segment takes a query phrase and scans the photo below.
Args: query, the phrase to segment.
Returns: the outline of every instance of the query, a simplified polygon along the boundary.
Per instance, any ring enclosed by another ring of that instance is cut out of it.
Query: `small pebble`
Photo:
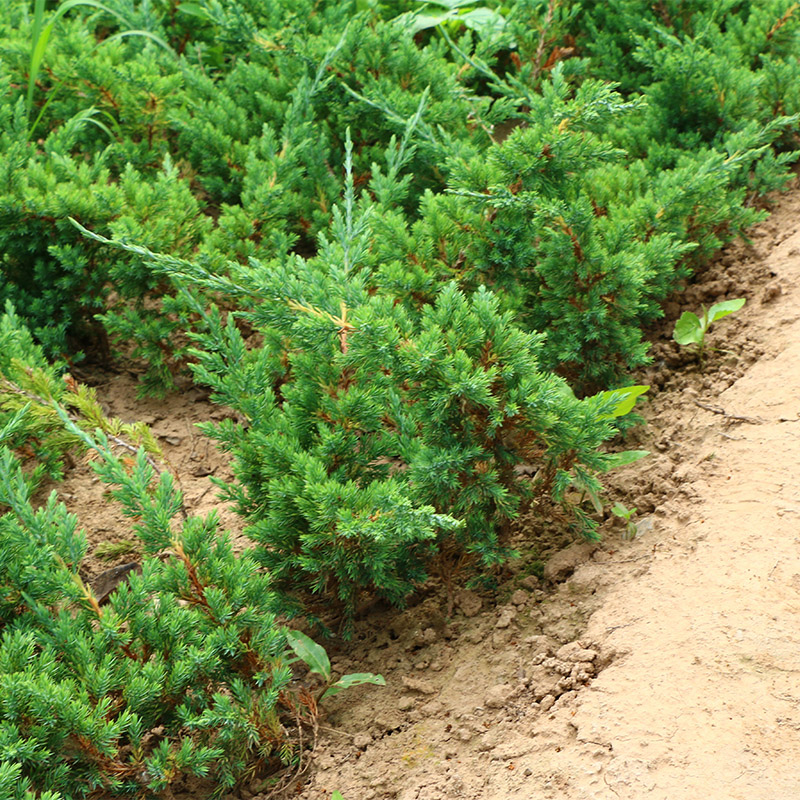
[[[492,687],[487,691],[484,702],[486,707],[491,708],[501,708],[505,707],[514,695],[514,687],[510,684],[499,684]]]
[[[465,616],[470,617],[474,617],[480,612],[482,605],[482,600],[476,593],[465,589],[456,593],[455,600],[456,604]]]
[[[539,704],[540,709],[543,711],[548,711],[554,705],[555,701],[555,697],[552,695],[547,695],[543,697]]]
[[[359,733],[354,736],[353,741],[354,746],[360,750],[364,750],[372,743],[372,739],[370,735],[366,733]]]
[[[402,683],[407,689],[424,694],[436,694],[436,687],[429,681],[423,679],[406,677],[405,676],[400,679]]]
[[[520,586],[531,591],[535,589],[539,588],[540,584],[539,578],[534,575],[528,575],[520,581]]]
[[[512,608],[505,608],[501,611],[500,616],[495,625],[496,628],[501,629],[508,628],[517,616],[516,610]]]
[[[423,640],[426,644],[430,644],[435,642],[438,638],[438,634],[434,628],[430,627],[424,630],[423,635]]]
[[[528,593],[522,590],[516,590],[512,595],[510,599],[511,604],[517,606],[521,606],[526,604],[529,598]]]
[[[415,707],[415,703],[412,697],[408,696],[404,696],[399,700],[398,704],[398,708],[402,711],[408,711]]]

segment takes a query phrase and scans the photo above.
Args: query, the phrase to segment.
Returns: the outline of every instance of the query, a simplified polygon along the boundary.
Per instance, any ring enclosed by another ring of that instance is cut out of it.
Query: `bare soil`
[[[327,643],[336,672],[381,671],[388,686],[356,688],[329,701],[312,769],[283,796],[322,800],[337,790],[348,800],[374,800],[660,798],[797,800],[800,789],[800,310],[800,187],[778,198],[772,217],[752,232],[751,243],[735,242],[667,306],[667,321],[652,332],[654,364],[637,379],[652,386],[641,412],[648,424],[633,429],[619,446],[650,449],[649,458],[612,476],[610,496],[636,508],[637,536],[627,541],[620,522],[608,514],[600,546],[572,540],[560,527],[535,516],[521,520],[514,537],[523,557],[509,565],[493,591],[458,590],[451,614],[446,591],[434,580],[422,587],[406,611],[372,607],[358,623],[354,641]],[[181,479],[191,513],[220,510],[225,527],[241,534],[241,520],[220,504],[208,476],[230,477],[227,461],[192,425],[228,412],[207,403],[197,389],[164,401],[136,402],[134,375],[94,375],[100,396],[113,415],[150,422]],[[129,523],[101,502],[102,488],[81,465],[57,489],[86,525],[93,550],[104,541],[130,541]],[[749,300],[743,311],[719,323],[709,336],[713,351],[704,367],[670,340],[678,314],[721,299],[743,296]],[[133,550],[108,561],[91,555],[85,566],[88,577],[136,558]],[[242,800],[262,796],[261,784],[241,788]]]

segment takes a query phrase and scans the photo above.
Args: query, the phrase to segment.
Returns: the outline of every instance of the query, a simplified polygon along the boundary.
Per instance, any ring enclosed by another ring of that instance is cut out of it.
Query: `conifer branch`
[[[19,386],[5,378],[0,378],[0,387],[4,391],[22,397],[33,402],[40,408],[53,408],[56,416],[60,416],[60,411],[64,413],[69,420],[79,426],[85,425],[86,421],[79,415],[69,411],[52,397],[48,400]],[[140,448],[120,437],[110,432],[106,426],[100,427],[109,440],[118,447],[134,454],[138,452]],[[148,463],[160,477],[163,471],[156,461],[149,453],[145,455]]]
[[[558,5],[559,0],[550,0],[546,14],[542,26],[536,51],[533,58],[534,67],[532,76],[535,81],[542,72],[542,60],[544,56],[544,52],[547,42],[547,33],[552,23],[556,8]]]
[[[176,537],[172,540],[171,546],[174,552],[184,565],[189,580],[194,592],[188,599],[191,602],[200,605],[204,610],[215,622],[218,621],[206,597],[205,587],[198,575],[194,565],[187,555],[184,549],[183,544],[180,538]]]
[[[767,41],[771,40],[775,35],[790,19],[800,7],[800,3],[795,2],[786,11],[773,25],[767,33],[766,36]]]

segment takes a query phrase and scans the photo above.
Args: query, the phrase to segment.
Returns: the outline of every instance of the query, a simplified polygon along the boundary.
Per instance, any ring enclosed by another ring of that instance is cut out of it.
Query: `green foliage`
[[[65,353],[95,337],[94,347],[103,350],[105,333],[91,316],[109,306],[113,298],[108,291],[112,282],[119,302],[136,298],[140,306],[148,295],[157,297],[164,291],[141,266],[124,258],[109,259],[107,253],[77,234],[67,217],[73,216],[93,228],[118,235],[128,235],[164,246],[168,241],[175,252],[189,253],[203,231],[209,229],[209,220],[200,217],[197,203],[167,158],[164,172],[156,175],[153,184],[143,184],[142,176],[129,166],[115,183],[106,165],[107,153],[88,163],[66,155],[74,145],[78,132],[74,130],[50,136],[44,154],[33,154],[31,146],[18,142],[10,146],[12,156],[6,163],[0,199],[0,249],[4,279],[0,287],[0,300],[13,302],[17,309],[23,309],[32,332],[49,355]],[[167,337],[171,328],[165,319],[161,323],[161,340]],[[105,318],[113,333],[116,316],[111,310]]]
[[[522,507],[547,498],[566,505],[566,490],[576,480],[596,497],[601,488],[595,474],[613,466],[613,458],[597,449],[614,431],[611,422],[638,388],[578,400],[563,380],[540,369],[537,358],[545,337],[522,331],[494,294],[482,288],[467,296],[453,281],[442,288],[433,302],[416,309],[388,291],[371,288],[382,278],[365,264],[372,258],[367,246],[381,225],[383,209],[365,199],[357,205],[350,186],[342,209],[333,209],[335,239],[320,238],[320,256],[309,260],[296,256],[284,262],[228,264],[230,278],[222,278],[201,265],[149,254],[162,272],[221,294],[248,311],[242,315],[264,344],[248,348],[234,318],[212,310],[204,321],[208,332],[195,335],[195,379],[211,387],[215,401],[236,409],[243,421],[202,424],[203,430],[234,455],[235,483],[223,485],[224,493],[252,523],[246,533],[258,543],[257,558],[269,571],[275,587],[302,601],[302,592],[338,596],[348,626],[360,592],[369,589],[398,604],[426,575],[433,556],[444,566],[467,556],[487,568],[509,555],[501,533]],[[533,484],[518,477],[513,467],[522,461],[539,466],[539,476]],[[596,524],[578,507],[573,509],[580,527],[592,537]],[[146,248],[125,246],[130,253],[148,256]]]
[[[105,416],[93,390],[76,382],[67,374],[47,363],[42,348],[35,343],[11,304],[7,301],[5,314],[0,316],[0,435],[0,443],[8,447],[30,464],[27,478],[33,486],[45,474],[54,478],[60,476],[63,460],[71,461],[70,451],[80,446],[80,438],[64,427],[53,404],[60,404],[69,409],[70,418],[86,430],[101,429],[119,444],[135,452],[135,445],[142,445],[151,455],[160,455],[159,447],[148,428],[141,423],[127,424],[118,419],[110,419]]]
[[[524,329],[548,332],[540,359],[583,393],[623,382],[624,373],[648,360],[639,329],[660,315],[659,302],[700,262],[763,215],[752,207],[753,197],[785,185],[800,102],[795,7],[787,0],[751,3],[619,1],[604,4],[522,0],[509,4],[374,2],[320,3],[290,0],[179,3],[64,2],[51,11],[35,0],[32,16],[17,3],[0,10],[6,83],[0,97],[1,144],[10,190],[0,196],[0,248],[4,278],[0,298],[14,301],[49,354],[72,352],[110,336],[147,365],[142,390],[152,394],[172,387],[187,358],[183,333],[199,324],[206,299],[152,279],[136,260],[101,249],[65,227],[70,214],[92,230],[188,258],[198,253],[224,275],[226,262],[314,255],[344,187],[346,129],[356,132],[350,158],[355,189],[373,192],[386,209],[387,238],[370,245],[387,281],[404,284],[415,303],[428,302],[453,278],[469,293],[482,284],[501,291]],[[438,19],[453,16],[433,38],[396,20]],[[385,170],[414,117],[413,134],[389,184]],[[35,115],[40,142],[28,142],[30,118]],[[489,36],[488,19],[504,23]],[[499,144],[514,123],[521,127]]]
[[[454,26],[463,25],[476,31],[483,37],[490,37],[502,34],[506,26],[506,20],[500,13],[484,6],[473,8],[476,0],[419,0],[425,5],[420,9],[401,18],[402,24],[406,25],[410,34],[414,35],[422,31],[444,24]]]
[[[308,714],[290,692],[291,660],[286,656],[287,636],[274,617],[283,608],[250,555],[235,556],[227,537],[217,531],[217,517],[187,517],[171,474],[158,469],[142,449],[132,461],[115,454],[113,442],[100,432],[89,437],[60,406],[57,413],[67,430],[100,456],[92,466],[130,518],[145,553],[141,575],[132,574],[101,607],[78,573],[87,546],[76,520],[52,494],[42,509],[31,506],[31,488],[9,448],[0,447],[0,507],[9,509],[0,518],[0,738],[4,742],[0,787],[18,781],[17,796],[82,797],[99,789],[116,796],[165,792],[185,773],[212,780],[220,793],[233,787],[241,777],[296,758],[290,728]],[[382,682],[379,676],[347,676],[330,687],[335,690],[365,682]],[[19,418],[6,425],[3,434],[20,422]]]
[[[55,790],[76,798],[101,787],[114,794],[165,790],[182,772],[213,778],[229,788],[252,762],[265,762],[282,748],[278,696],[291,675],[281,656],[286,641],[273,616],[275,599],[250,557],[236,558],[225,537],[215,534],[216,518],[190,518],[174,529],[169,525],[181,501],[167,472],[152,487],[153,471],[142,451],[129,474],[102,434],[94,444],[103,459],[95,466],[129,514],[141,519],[135,528],[147,553],[141,576],[134,575],[113,593],[107,606],[101,607],[77,573],[86,542],[76,530],[76,521],[52,495],[44,509],[32,510],[29,489],[8,448],[2,448],[0,503],[12,509],[0,519],[3,558],[0,567],[3,603],[0,613],[2,676],[0,734],[13,761],[37,790]]]
[[[641,326],[661,316],[660,302],[698,262],[763,215],[748,204],[754,194],[783,184],[792,155],[775,149],[797,120],[763,108],[758,99],[763,57],[788,58],[793,12],[783,7],[779,23],[763,30],[767,16],[742,8],[694,6],[660,21],[649,10],[634,26],[627,23],[642,9],[632,0],[579,12],[556,3],[526,0],[503,12],[509,36],[490,45],[467,29],[439,26],[442,37],[415,36],[404,25],[327,3],[305,18],[282,3],[192,4],[185,13],[202,23],[188,35],[207,45],[208,69],[188,58],[179,77],[189,102],[174,107],[147,145],[162,152],[163,173],[124,170],[119,208],[83,242],[107,259],[122,298],[140,298],[100,317],[115,335],[142,343],[137,352],[150,360],[149,389],[169,381],[172,334],[180,328],[195,340],[193,374],[245,420],[204,426],[235,457],[236,479],[223,490],[249,520],[259,559],[280,591],[299,602],[305,593],[338,597],[349,619],[362,590],[376,591],[397,604],[427,572],[431,557],[453,564],[466,554],[485,566],[504,558],[503,529],[523,506],[546,497],[561,503],[572,485],[602,509],[598,474],[644,456],[642,451],[603,456],[598,448],[637,396],[603,393],[648,359]],[[604,54],[624,40],[639,83],[623,91],[603,80]],[[175,66],[157,48],[142,46],[142,64],[167,76]],[[619,16],[574,60],[575,30],[598,30],[611,13]],[[512,470],[520,460],[538,464],[538,479],[531,487]],[[184,23],[160,20],[150,28],[174,45],[170,28]],[[114,251],[99,247],[109,233],[132,244]],[[501,143],[494,125],[511,120],[521,122]],[[153,249],[173,252],[148,273]],[[209,41],[224,30],[224,49],[214,51]],[[214,207],[215,226],[204,227],[203,211]],[[591,535],[592,521],[579,506],[578,519]],[[114,42],[102,56],[115,59]]]
[[[114,796],[164,793],[187,773],[212,782],[219,794],[234,787],[242,778],[296,762],[302,742],[296,725],[313,725],[317,701],[362,683],[384,684],[383,677],[361,672],[333,680],[325,651],[302,634],[285,631],[275,617],[290,611],[250,553],[236,556],[214,513],[204,518],[187,515],[173,475],[161,464],[150,431],[104,418],[90,389],[58,378],[10,307],[0,322],[0,368],[4,411],[0,414],[0,742],[0,789],[15,784],[2,797],[79,798],[100,790]],[[54,455],[91,450],[94,470],[130,520],[135,539],[117,543],[140,552],[141,574],[133,573],[101,605],[79,572],[88,546],[76,519],[52,493],[42,507],[32,505],[34,484],[11,448],[36,441]],[[321,667],[325,685],[314,702],[290,687],[292,658],[286,650],[302,639],[305,650],[317,658],[309,667]],[[148,449],[132,447],[128,439],[144,442]]]
[[[371,673],[353,673],[345,675],[335,681],[332,680],[331,665],[325,649],[300,631],[287,631],[286,635],[288,644],[298,657],[309,667],[309,671],[320,675],[326,684],[319,693],[320,700],[333,696],[344,690],[354,686],[366,684],[377,685],[385,685],[385,680],[382,676]]]
[[[6,157],[8,191],[0,196],[0,245],[4,276],[0,296],[24,310],[34,334],[50,354],[74,352],[89,342],[103,354],[105,332],[126,345],[126,355],[146,358],[145,393],[172,387],[183,356],[177,333],[192,324],[192,304],[167,294],[126,257],[109,261],[95,247],[61,226],[70,215],[96,231],[125,237],[183,256],[199,248],[216,262],[307,247],[330,220],[330,208],[341,191],[341,148],[347,124],[360,131],[355,168],[359,179],[368,178],[371,163],[398,130],[385,111],[403,120],[427,96],[428,132],[425,147],[405,169],[414,179],[412,201],[425,187],[443,187],[442,164],[446,152],[474,153],[490,140],[485,127],[508,116],[508,107],[484,97],[470,96],[460,84],[457,69],[433,47],[420,50],[399,26],[355,16],[349,4],[301,8],[295,2],[251,3],[243,1],[226,9],[219,3],[181,4],[177,16],[160,5],[109,3],[100,14],[95,3],[64,3],[48,17],[38,3],[32,20],[11,4],[0,11],[0,26],[7,35],[8,79],[0,96],[1,150]],[[28,142],[28,117],[37,115],[41,149]],[[24,98],[15,89],[36,72],[40,80]],[[473,112],[486,123],[464,133],[463,122]],[[185,60],[177,63],[169,48],[185,53]],[[37,51],[35,70],[31,71],[30,47]],[[100,311],[103,329],[92,318]]]
[[[26,99],[26,111],[30,122],[36,83],[47,47],[54,28],[59,19],[74,8],[87,8],[108,14],[124,25],[126,18],[111,6],[92,0],[63,0],[46,21],[45,18],[45,0],[34,0],[34,15],[31,32],[31,49],[28,67],[28,79]],[[148,31],[124,30],[102,41],[109,42],[132,36],[143,36],[169,50],[168,45]],[[111,135],[103,123],[89,115],[85,120],[93,123]],[[37,118],[31,125],[30,133],[33,133],[47,103],[45,103]]]
[[[639,450],[629,450],[616,453],[608,454],[607,459],[606,467],[605,471],[619,467],[626,466],[633,463],[650,454],[649,451]]]
[[[584,389],[607,385],[623,371],[646,362],[646,350],[639,331],[643,320],[660,312],[651,295],[658,292],[655,276],[673,272],[675,265],[692,246],[667,232],[638,231],[626,211],[598,214],[592,188],[604,169],[596,165],[618,161],[624,154],[595,132],[637,109],[637,102],[626,102],[608,86],[588,80],[574,94],[561,66],[557,66],[539,96],[532,99],[534,124],[515,130],[501,146],[492,147],[486,155],[454,168],[452,190],[456,197],[439,196],[428,204],[422,221],[415,228],[413,250],[417,262],[438,272],[456,268],[462,285],[473,286],[487,283],[507,293],[520,319],[531,329],[548,332],[541,357],[546,367],[560,371]]]
[[[638,398],[648,391],[650,387],[647,385],[635,385],[626,387],[619,389],[611,390],[603,393],[603,398],[616,403],[609,414],[614,417],[620,417],[630,413],[633,409]]]
[[[628,539],[634,539],[637,533],[637,526],[633,519],[637,510],[635,507],[629,508],[620,502],[616,502],[611,508],[612,514],[625,522],[625,533],[623,538]]]
[[[718,302],[707,309],[703,307],[701,317],[689,311],[684,312],[676,323],[673,333],[674,341],[683,346],[694,345],[702,359],[704,352],[706,334],[713,323],[741,309],[746,303],[744,297],[732,300]]]
[[[794,159],[800,103],[799,12],[792,0],[741,2],[709,0],[515,0],[506,4],[460,0],[200,0],[194,1],[34,0],[0,7],[0,340],[0,796],[53,800],[94,794],[167,794],[183,773],[210,778],[223,793],[244,775],[298,759],[290,732],[313,712],[290,688],[292,649],[323,677],[325,695],[380,676],[349,674],[333,684],[325,650],[275,622],[301,610],[324,624],[336,603],[346,635],[363,594],[375,593],[398,605],[435,569],[448,579],[467,562],[484,575],[509,554],[507,528],[522,510],[555,504],[583,535],[595,536],[604,472],[647,456],[639,450],[605,454],[602,444],[623,426],[646,387],[626,386],[628,373],[649,361],[642,328],[662,315],[661,302],[716,250],[765,216],[756,199],[785,185]],[[237,417],[202,426],[234,460],[234,479],[220,487],[244,517],[255,549],[237,558],[214,518],[190,518],[148,430],[105,418],[94,395],[64,371],[82,349],[108,360],[113,347],[144,364],[143,392],[173,389],[187,370]],[[89,448],[98,474],[131,520],[143,567],[101,607],[79,576],[86,545],[75,518],[52,496],[40,509],[30,503],[37,482]],[[680,320],[675,339],[703,348],[708,327],[743,301],[729,301]],[[611,507],[631,527],[634,509]],[[532,481],[517,475],[520,462],[531,467]]]

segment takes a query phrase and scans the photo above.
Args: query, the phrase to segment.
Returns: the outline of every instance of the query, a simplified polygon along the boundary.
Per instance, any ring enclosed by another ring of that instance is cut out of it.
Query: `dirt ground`
[[[387,687],[360,687],[330,700],[312,768],[283,797],[326,800],[337,790],[348,800],[491,800],[620,798],[796,800],[800,793],[800,339],[800,187],[779,198],[772,217],[753,232],[750,243],[734,243],[667,307],[668,322],[653,331],[655,363],[636,380],[652,386],[641,412],[648,425],[635,428],[619,446],[650,449],[651,457],[611,477],[611,497],[637,509],[635,539],[623,538],[623,526],[609,514],[600,546],[577,542],[539,517],[522,520],[516,534],[522,558],[508,566],[497,591],[457,591],[451,615],[444,590],[433,580],[421,589],[407,611],[373,608],[360,620],[352,643],[327,643],[336,672],[381,671]],[[221,509],[225,526],[240,534],[241,522],[218,502],[208,476],[229,477],[227,462],[191,424],[226,414],[194,389],[165,401],[134,401],[134,375],[93,375],[93,382],[112,415],[151,422],[183,484],[190,512]],[[129,523],[100,509],[102,488],[85,469],[75,469],[58,490],[86,525],[94,553],[85,566],[88,577],[137,557],[127,547]],[[713,352],[703,370],[670,339],[673,323],[681,311],[740,295],[749,301],[741,312],[720,322],[710,336]],[[97,558],[97,546],[109,541],[122,542],[115,560]],[[260,781],[236,795],[246,800],[265,795]]]

